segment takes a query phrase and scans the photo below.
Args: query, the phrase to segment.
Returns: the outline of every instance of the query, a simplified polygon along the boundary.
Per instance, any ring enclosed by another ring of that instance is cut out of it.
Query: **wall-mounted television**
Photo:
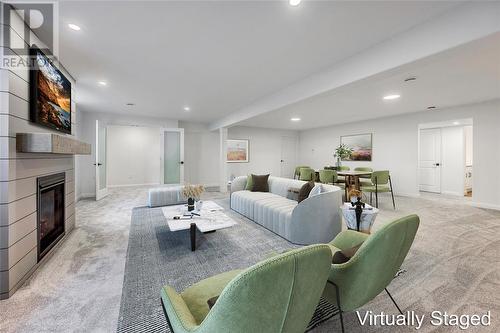
[[[44,53],[34,45],[30,49],[30,55],[34,66],[30,71],[30,120],[35,123],[47,127],[66,133],[71,133],[71,83],[54,65]]]

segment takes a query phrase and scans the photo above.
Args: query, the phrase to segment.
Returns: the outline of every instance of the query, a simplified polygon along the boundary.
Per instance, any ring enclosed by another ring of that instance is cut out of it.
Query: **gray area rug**
[[[137,207],[132,213],[121,303],[117,329],[118,333],[131,332],[169,332],[160,301],[160,290],[166,283],[179,291],[205,278],[234,269],[246,268],[260,261],[267,255],[274,252],[281,252],[296,246],[225,207],[226,213],[237,222],[236,226],[207,234],[197,233],[197,248],[195,252],[190,252],[189,230],[174,232],[170,232],[165,218],[160,208]],[[311,329],[337,314],[337,309],[322,299],[307,329]],[[217,202],[224,206],[225,202]]]

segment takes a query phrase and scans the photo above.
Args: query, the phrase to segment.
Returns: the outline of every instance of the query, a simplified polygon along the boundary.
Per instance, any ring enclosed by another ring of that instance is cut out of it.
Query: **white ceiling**
[[[97,1],[60,1],[60,59],[77,81],[77,101],[79,109],[85,111],[99,111],[145,115],[203,122],[212,122],[298,81],[438,15],[456,6],[457,2],[437,1],[402,1],[398,2],[372,1],[364,2],[358,1],[342,2],[304,0],[300,6],[291,8],[286,1],[185,1],[181,2]],[[68,22],[81,26],[81,32],[67,29]],[[265,118],[252,120],[259,126],[265,125]],[[187,113],[182,111],[183,105],[189,105],[193,111]],[[105,88],[97,84],[101,79],[109,82]],[[375,90],[370,92],[374,96],[384,92]],[[134,107],[124,106],[129,102],[136,103]],[[357,97],[352,93],[343,99]],[[373,88],[386,87],[377,83]]]
[[[426,110],[428,106],[436,106],[437,110],[427,112],[438,112],[439,108],[468,104],[500,98],[500,32],[490,36],[392,70],[299,102],[241,122],[240,125],[289,129],[306,129],[395,115]],[[390,94],[401,94],[401,99],[386,101],[381,98]],[[415,76],[417,80],[404,83],[405,78]],[[301,117],[301,122],[290,122],[291,117]]]

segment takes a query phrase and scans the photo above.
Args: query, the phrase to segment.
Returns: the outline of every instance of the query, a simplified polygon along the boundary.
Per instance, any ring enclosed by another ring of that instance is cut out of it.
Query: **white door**
[[[289,178],[293,178],[294,174],[294,170],[296,163],[296,159],[297,141],[295,137],[281,137],[281,177]]]
[[[441,129],[420,129],[419,156],[419,190],[422,191],[440,193],[441,191],[441,149],[442,145],[441,134]]]
[[[107,167],[106,158],[107,154],[106,149],[106,139],[107,133],[106,125],[98,120],[96,120],[96,129],[95,160],[95,168],[96,200],[100,200],[108,194],[106,169]]]
[[[161,150],[160,166],[161,184],[182,184],[184,181],[184,129],[175,128],[171,129],[166,128],[162,128],[160,136],[160,152]]]

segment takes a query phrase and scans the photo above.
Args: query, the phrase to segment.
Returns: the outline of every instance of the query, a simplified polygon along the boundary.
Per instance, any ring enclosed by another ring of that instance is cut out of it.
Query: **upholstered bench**
[[[149,190],[148,195],[148,207],[154,207],[172,205],[183,204],[187,203],[187,199],[182,196],[181,191],[183,187],[181,186],[167,186],[163,187],[155,188]]]

